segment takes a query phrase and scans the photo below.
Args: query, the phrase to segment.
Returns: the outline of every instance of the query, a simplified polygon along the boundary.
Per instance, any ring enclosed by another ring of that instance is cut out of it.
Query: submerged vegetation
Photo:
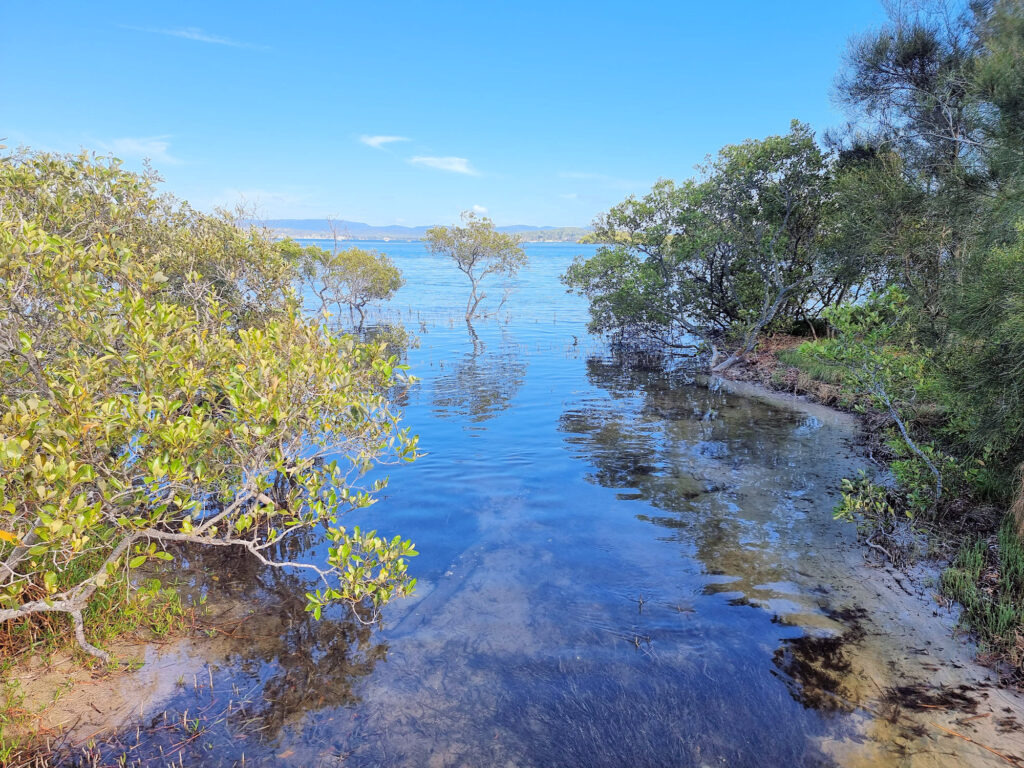
[[[869,477],[848,480],[838,514],[861,520],[871,543],[891,556],[900,527],[928,520],[935,529],[979,531],[964,547],[942,584],[949,595],[964,604],[964,621],[1020,672],[1024,600],[1016,575],[1024,566],[1019,537],[1024,533],[1024,502],[1018,477],[1024,458],[1024,62],[1024,5],[1018,0],[991,0],[960,6],[940,2],[892,7],[888,24],[853,41],[836,88],[852,119],[848,126],[818,142],[807,127],[795,121],[789,134],[726,147],[704,165],[698,178],[679,184],[661,180],[644,198],[629,198],[596,220],[595,238],[604,245],[591,259],[579,259],[562,278],[569,289],[589,298],[593,330],[607,333],[620,345],[686,356],[718,374],[743,364],[766,335],[800,333],[812,338],[780,355],[802,377],[830,388],[828,399],[876,416],[893,483],[878,486]],[[1006,524],[982,510],[1012,510]]]

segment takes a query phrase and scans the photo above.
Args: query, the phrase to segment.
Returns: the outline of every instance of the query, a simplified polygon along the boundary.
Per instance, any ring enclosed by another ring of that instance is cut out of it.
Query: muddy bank
[[[65,744],[80,745],[95,737],[112,731],[160,711],[161,705],[181,686],[199,685],[199,675],[206,675],[210,664],[223,655],[209,639],[179,637],[161,641],[122,641],[110,644],[108,649],[114,657],[126,665],[125,669],[89,669],[68,653],[58,653],[45,662],[36,656],[16,664],[8,678],[18,684],[20,714],[17,721],[5,728],[5,737],[23,740],[30,737],[55,746]]]

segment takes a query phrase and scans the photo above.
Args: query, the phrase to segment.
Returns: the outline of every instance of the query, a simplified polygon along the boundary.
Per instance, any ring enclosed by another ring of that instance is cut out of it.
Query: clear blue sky
[[[662,177],[681,179],[693,174],[693,165],[724,144],[786,131],[792,117],[807,121],[819,132],[843,120],[832,100],[832,84],[849,36],[879,25],[884,17],[879,0],[662,2],[372,2],[57,2],[0,0],[0,135],[9,144],[64,151],[86,148],[118,154],[133,168],[149,155],[171,191],[204,209],[246,197],[268,218],[333,216],[377,224],[452,223],[461,211],[478,205],[500,224],[587,225],[595,214]]]

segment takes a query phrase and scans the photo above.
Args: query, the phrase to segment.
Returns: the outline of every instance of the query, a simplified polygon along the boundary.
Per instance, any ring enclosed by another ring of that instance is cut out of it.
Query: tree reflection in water
[[[799,559],[822,528],[808,523],[809,500],[827,491],[830,479],[820,466],[822,452],[843,452],[842,438],[819,429],[809,415],[677,380],[668,373],[628,370],[613,361],[593,359],[587,361],[588,380],[612,397],[581,402],[563,413],[559,422],[567,442],[594,468],[587,478],[597,484],[619,490],[619,498],[647,502],[636,514],[670,531],[666,537],[684,544],[685,552],[703,563],[707,572],[724,576],[708,586],[708,592],[728,591],[755,603],[770,604],[775,598],[800,599],[812,613],[818,611],[816,598],[781,593],[772,586],[789,580]],[[816,515],[824,525],[831,525],[831,515]]]
[[[835,611],[829,604],[830,560],[842,557],[828,553],[842,544],[827,505],[820,504],[838,484],[840,469],[829,462],[850,456],[850,437],[845,431],[825,429],[811,414],[689,383],[663,372],[633,370],[607,359],[587,360],[587,379],[609,396],[579,403],[561,415],[560,426],[566,440],[591,467],[590,482],[618,490],[618,499],[642,501],[635,515],[667,530],[663,540],[679,542],[684,556],[701,562],[706,578],[704,595],[720,595],[729,605],[754,607],[768,612],[774,624],[803,628],[803,637],[782,639],[773,661],[797,701],[824,712],[857,697],[851,686],[850,648],[862,642],[864,634],[848,613]],[[808,567],[807,553],[819,553],[814,567]]]
[[[498,352],[488,352],[484,343],[479,337],[471,323],[466,323],[473,349],[452,363],[446,365],[446,372],[434,381],[434,396],[433,401],[435,413],[444,418],[465,419],[474,424],[485,422],[507,409],[525,380],[527,367],[514,350],[506,347]]]
[[[209,662],[209,671],[181,683],[180,691],[161,707],[160,714],[96,745],[101,764],[149,765],[155,755],[164,755],[166,764],[214,766],[239,765],[246,754],[247,764],[256,765],[273,757],[283,731],[302,722],[310,713],[341,710],[359,703],[358,683],[387,658],[388,646],[376,637],[375,626],[340,606],[317,621],[305,609],[304,592],[310,587],[297,576],[281,569],[267,569],[245,553],[215,551],[195,553],[187,571],[189,584],[184,591],[209,595],[211,612],[199,621],[200,634],[209,636],[197,648]],[[93,764],[84,760],[80,750],[67,750],[64,765]],[[298,537],[288,540],[288,549],[308,551],[313,542]],[[229,583],[213,585],[207,581],[207,573],[231,574]]]

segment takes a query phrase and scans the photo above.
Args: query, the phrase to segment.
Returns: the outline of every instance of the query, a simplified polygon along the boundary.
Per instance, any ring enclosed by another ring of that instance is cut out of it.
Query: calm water
[[[208,654],[209,669],[185,681],[157,713],[102,747],[107,755],[193,766],[244,765],[459,766],[738,766],[901,765],[922,735],[897,726],[881,728],[877,702],[893,683],[895,663],[882,631],[867,621],[875,592],[865,592],[853,530],[830,519],[837,481],[860,466],[852,423],[827,411],[717,392],[662,373],[627,371],[609,361],[599,340],[587,336],[585,304],[566,294],[556,279],[583,245],[529,245],[530,264],[501,314],[468,328],[462,319],[468,287],[462,274],[415,243],[380,243],[404,271],[408,283],[384,313],[420,337],[408,360],[420,382],[409,394],[404,414],[427,454],[414,465],[394,470],[383,501],[351,521],[412,538],[421,553],[411,564],[420,585],[415,596],[387,607],[382,628],[361,627],[340,611],[315,624],[302,612],[301,585],[293,575],[266,573],[237,558],[219,591],[253,613],[246,621],[223,619],[230,637]]]

